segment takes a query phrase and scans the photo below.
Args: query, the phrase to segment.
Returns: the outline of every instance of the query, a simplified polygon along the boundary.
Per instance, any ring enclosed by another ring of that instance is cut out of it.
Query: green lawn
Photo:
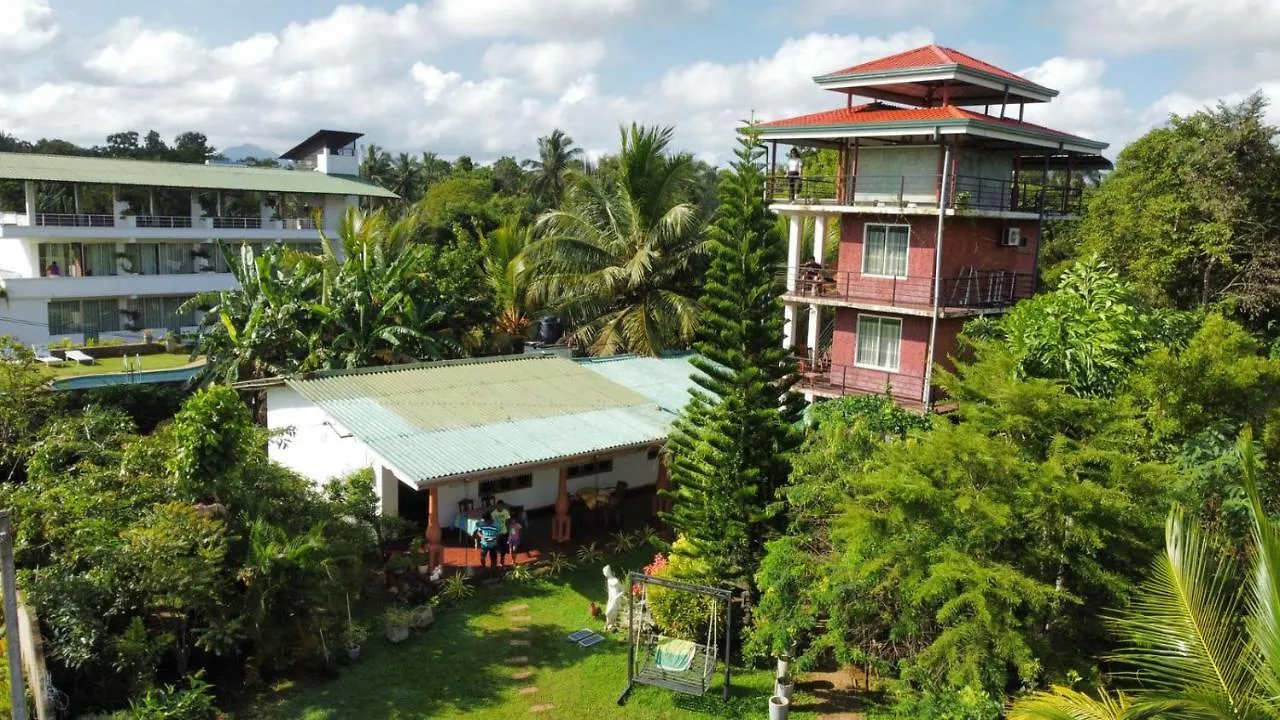
[[[721,702],[722,679],[718,676],[709,695],[700,699],[638,685],[624,708],[615,703],[626,682],[627,641],[623,632],[589,649],[567,642],[566,635],[581,628],[602,629],[602,622],[589,617],[589,602],[605,603],[604,581],[598,564],[550,580],[478,588],[475,596],[438,612],[435,624],[400,645],[390,645],[380,633],[370,635],[360,662],[344,667],[335,681],[296,684],[256,699],[249,708],[237,708],[237,718],[328,720],[355,718],[385,719],[436,718],[523,718],[659,720],[689,718],[766,718],[767,700],[772,691],[772,672],[734,668],[729,704]],[[616,569],[637,569],[653,557],[650,551],[636,551],[613,563]],[[519,668],[505,664],[508,657],[526,655],[534,677],[518,681],[511,677]],[[792,712],[792,719],[812,720],[814,713]],[[529,647],[511,647],[511,640],[529,639]],[[552,709],[532,713],[532,706],[550,704]],[[528,615],[529,621],[512,623],[510,616]],[[538,688],[525,696],[517,691],[526,685]],[[524,603],[529,609],[511,613],[506,610]],[[522,624],[529,630],[518,634],[509,629]]]
[[[123,358],[106,358],[97,360],[93,365],[79,364],[72,361],[66,361],[63,365],[47,367],[42,370],[52,378],[124,372]],[[141,366],[143,371],[169,369],[180,367],[191,362],[189,352],[180,353],[164,353],[142,356]]]

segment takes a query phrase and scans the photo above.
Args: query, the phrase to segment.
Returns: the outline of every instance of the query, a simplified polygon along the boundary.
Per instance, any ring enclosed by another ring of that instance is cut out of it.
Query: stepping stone
[[[546,712],[552,710],[555,706],[552,704],[541,704],[530,707],[530,713],[539,713]]]
[[[527,686],[519,689],[519,694],[523,695],[527,695],[532,694],[537,692],[537,686]]]
[[[524,680],[531,678],[534,674],[532,670],[527,669],[515,673],[512,675],[512,679],[517,681]]]
[[[508,630],[514,633],[527,633],[530,629],[527,627],[513,627]]]
[[[513,639],[509,641],[510,646],[517,647],[526,647],[530,645],[530,641],[522,639]]]
[[[516,656],[507,659],[505,664],[512,665],[524,665],[528,663],[528,656]]]
[[[525,615],[520,616],[511,616],[509,619],[513,622],[529,622],[532,620],[531,616]]]
[[[505,612],[510,613],[516,612],[525,611],[529,609],[529,605],[525,604],[521,604],[519,605],[513,606],[506,609]]]

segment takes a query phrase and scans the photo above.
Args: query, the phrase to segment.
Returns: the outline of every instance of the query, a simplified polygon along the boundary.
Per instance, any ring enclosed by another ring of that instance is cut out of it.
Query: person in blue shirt
[[[480,550],[480,564],[482,568],[486,567],[486,559],[488,559],[488,565],[494,568],[498,567],[501,530],[499,526],[494,520],[491,513],[486,513],[483,520],[477,527],[473,536],[478,542]]]

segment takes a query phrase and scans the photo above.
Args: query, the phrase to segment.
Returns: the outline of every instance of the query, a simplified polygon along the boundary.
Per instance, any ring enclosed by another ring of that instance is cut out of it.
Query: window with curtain
[[[157,252],[158,245],[147,243],[126,245],[126,254],[133,272],[138,274],[149,275],[160,274],[159,258]]]
[[[38,248],[41,276],[51,276],[52,264],[56,262],[58,266],[57,276],[68,277],[73,276],[73,268],[79,267],[83,270],[82,260],[84,249],[80,243],[41,243]]]
[[[865,228],[862,274],[892,277],[907,277],[907,259],[909,244],[909,226],[901,225],[867,224]]]
[[[899,371],[899,366],[902,324],[900,319],[866,315],[858,315],[855,365],[859,366],[895,372]]]
[[[47,307],[49,331],[50,335],[74,334],[81,332],[81,310],[79,301],[50,301]]]
[[[164,329],[177,330],[184,326],[195,326],[194,310],[183,313],[178,312],[181,305],[187,301],[190,296],[161,296],[159,297],[145,297],[137,300],[134,308],[138,315],[139,328],[157,330]]]
[[[86,274],[93,276],[107,276],[116,274],[115,245],[108,243],[85,244]]]

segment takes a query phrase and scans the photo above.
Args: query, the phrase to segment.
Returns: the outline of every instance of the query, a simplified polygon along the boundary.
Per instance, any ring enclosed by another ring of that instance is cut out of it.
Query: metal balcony
[[[801,176],[797,178],[781,174],[767,177],[766,197],[774,202],[789,204],[877,207],[908,209],[937,209],[942,175],[853,175],[845,177],[825,176]],[[945,209],[960,212],[1020,212],[1053,216],[1080,215],[1083,210],[1083,186],[1066,187],[1029,180],[1012,181],[972,176],[956,175],[944,204]]]

